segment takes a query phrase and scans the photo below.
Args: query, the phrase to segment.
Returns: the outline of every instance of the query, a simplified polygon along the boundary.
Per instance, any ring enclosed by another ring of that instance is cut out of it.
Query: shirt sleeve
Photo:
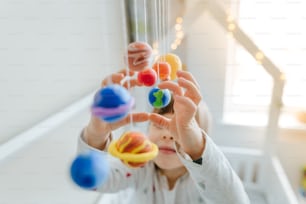
[[[105,193],[115,193],[121,190],[126,189],[130,187],[137,188],[139,184],[139,179],[144,172],[144,168],[140,168],[134,169],[128,167],[122,163],[119,159],[114,157],[107,153],[107,151],[102,151],[92,147],[87,144],[84,138],[83,131],[82,132],[78,139],[77,151],[79,155],[83,152],[89,151],[89,150],[98,152],[105,155],[107,160],[109,164],[109,172],[108,177],[104,183],[100,186],[94,190]],[[107,146],[108,146],[111,140],[107,141]]]
[[[202,164],[195,163],[188,155],[179,149],[178,150],[178,154],[180,159],[187,169],[191,177],[196,184],[199,190],[203,195],[207,199],[214,203],[222,203],[249,204],[250,202],[243,185],[240,179],[234,171],[225,156],[221,151],[207,135],[204,131],[202,131],[203,137],[205,137],[206,142],[204,151],[202,157]]]

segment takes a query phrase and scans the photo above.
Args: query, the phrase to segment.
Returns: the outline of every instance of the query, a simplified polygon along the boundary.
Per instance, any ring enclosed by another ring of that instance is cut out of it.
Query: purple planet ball
[[[118,121],[125,117],[129,112],[134,104],[134,97],[133,99],[128,91],[128,90],[123,87],[116,84],[112,84],[105,87],[101,89],[95,94],[94,101],[92,107],[92,113],[96,116],[105,121],[110,123]]]

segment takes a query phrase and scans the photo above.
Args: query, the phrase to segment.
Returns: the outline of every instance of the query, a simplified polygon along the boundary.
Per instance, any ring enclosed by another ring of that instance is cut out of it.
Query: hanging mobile
[[[119,159],[126,165],[132,168],[136,168],[144,166],[147,162],[153,159],[157,156],[158,152],[158,147],[148,139],[147,139],[146,135],[141,132],[132,130],[134,131],[127,131],[121,135],[119,139],[114,139],[110,144],[108,148],[108,152],[113,156]],[[128,55],[126,64],[128,65],[128,69],[138,72],[137,78],[138,82],[146,86],[151,86],[155,84],[157,79],[157,74],[153,69],[149,67],[150,61],[152,57],[152,49],[150,45],[144,42],[138,41],[138,33],[137,26],[135,26],[136,34],[136,41],[129,44],[127,50]],[[138,19],[135,7],[135,20],[137,25]],[[133,130],[133,122],[131,116],[130,121],[130,126]]]

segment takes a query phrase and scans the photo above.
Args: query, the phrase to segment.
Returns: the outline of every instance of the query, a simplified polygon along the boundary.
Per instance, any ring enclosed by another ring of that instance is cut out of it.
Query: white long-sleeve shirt
[[[102,154],[107,154],[107,159],[110,165],[110,173],[106,182],[96,190],[103,193],[116,193],[116,196],[112,196],[116,201],[113,200],[112,203],[125,204],[250,204],[249,199],[239,178],[233,170],[224,155],[209,137],[205,135],[206,141],[206,146],[202,158],[202,165],[194,163],[188,155],[179,150],[178,155],[180,159],[185,166],[188,172],[177,180],[173,189],[169,190],[167,179],[157,168],[152,161],[148,162],[143,168],[130,168],[125,165],[118,159],[113,157],[106,152],[95,149],[89,146],[81,135],[78,142],[78,152],[91,150],[98,151]]]

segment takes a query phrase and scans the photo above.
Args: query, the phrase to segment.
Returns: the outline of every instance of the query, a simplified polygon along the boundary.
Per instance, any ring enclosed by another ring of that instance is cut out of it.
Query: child
[[[173,92],[173,100],[167,107],[160,109],[156,109],[151,113],[131,113],[131,115],[118,122],[112,123],[107,123],[93,116],[88,125],[84,130],[79,140],[79,151],[90,149],[106,154],[107,146],[112,138],[111,132],[129,123],[131,116],[134,122],[139,122],[150,121],[147,137],[158,146],[159,150],[158,156],[153,161],[149,161],[143,168],[130,168],[126,166],[119,160],[108,155],[111,169],[107,181],[96,190],[105,193],[122,193],[122,190],[128,190],[132,194],[130,201],[127,197],[117,203],[162,204],[189,204],[204,203],[208,204],[212,203],[217,204],[248,204],[249,200],[240,180],[231,167],[224,155],[206,134],[208,127],[208,117],[206,109],[201,101],[202,97],[197,83],[193,76],[188,71],[177,71],[178,78],[177,83],[172,81],[165,81],[160,83],[158,87],[163,89],[167,88]],[[120,84],[126,75],[125,71],[121,71],[110,76],[113,83]],[[131,80],[129,85],[133,86],[137,85],[137,80]],[[106,86],[109,79],[105,79],[101,85]],[[132,71],[128,74],[134,74]],[[123,86],[127,85],[126,81]]]

